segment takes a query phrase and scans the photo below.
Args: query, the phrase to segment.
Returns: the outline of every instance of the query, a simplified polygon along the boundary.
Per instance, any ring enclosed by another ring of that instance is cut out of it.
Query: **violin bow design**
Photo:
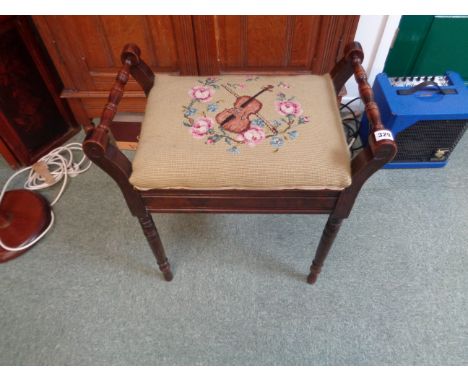
[[[269,128],[272,133],[276,135],[278,132],[276,128],[270,124],[270,122],[265,118],[258,112],[254,114],[265,123],[265,125]],[[241,96],[238,94],[228,86],[227,86],[223,84],[221,86],[224,88],[231,94],[236,98],[238,98]]]

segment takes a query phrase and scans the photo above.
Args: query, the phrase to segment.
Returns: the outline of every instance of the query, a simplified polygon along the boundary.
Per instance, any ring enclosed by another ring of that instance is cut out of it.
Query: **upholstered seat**
[[[189,77],[158,75],[149,95],[139,143],[133,165],[130,183],[138,189],[238,189],[257,190],[306,189],[317,190],[324,189],[341,190],[351,185],[350,159],[340,119],[335,90],[330,76],[303,75],[297,76],[258,76],[236,75],[209,77]],[[248,99],[260,92],[256,98],[245,104]],[[237,116],[226,121],[229,116],[238,112]]]

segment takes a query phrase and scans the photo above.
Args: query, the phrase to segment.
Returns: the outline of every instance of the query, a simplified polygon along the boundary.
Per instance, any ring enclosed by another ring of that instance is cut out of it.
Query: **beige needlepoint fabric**
[[[154,86],[149,95],[139,143],[133,164],[133,172],[129,181],[138,189],[240,189],[263,190],[292,189],[343,189],[351,184],[350,157],[340,119],[337,102],[330,76],[301,75],[297,76],[259,76],[231,75],[212,77],[187,77],[164,75],[157,75]]]

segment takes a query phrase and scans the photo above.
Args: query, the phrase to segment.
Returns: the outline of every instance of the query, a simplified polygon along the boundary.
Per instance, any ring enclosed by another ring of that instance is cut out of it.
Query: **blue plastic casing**
[[[400,95],[396,92],[401,89],[408,89],[408,87],[396,87],[392,86],[386,74],[382,73],[377,75],[373,86],[374,98],[379,107],[382,121],[386,129],[390,130],[395,138],[402,131],[421,120],[461,120],[468,119],[468,90],[459,74],[448,70],[446,74],[451,84],[443,89],[455,89],[457,94],[443,94],[428,90],[422,90],[410,95]],[[447,161],[429,162],[399,162],[387,163],[383,168],[417,168],[442,167],[446,165]],[[364,113],[360,129],[360,137],[364,145],[367,145],[369,132],[367,117]]]

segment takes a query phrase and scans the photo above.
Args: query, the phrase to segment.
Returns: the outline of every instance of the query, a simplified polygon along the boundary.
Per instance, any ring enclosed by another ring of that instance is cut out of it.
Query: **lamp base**
[[[47,228],[50,223],[51,217],[51,208],[46,199],[39,194],[28,190],[13,190],[5,193],[0,205],[0,239],[3,244],[12,248],[23,246],[36,238]],[[19,251],[10,251],[0,246],[0,263],[8,261],[24,253],[27,249]]]

